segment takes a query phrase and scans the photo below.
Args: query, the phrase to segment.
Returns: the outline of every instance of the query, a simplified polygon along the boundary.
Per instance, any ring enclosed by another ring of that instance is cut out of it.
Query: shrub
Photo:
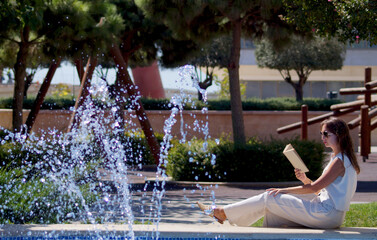
[[[45,224],[60,223],[72,219],[77,213],[84,212],[84,208],[83,203],[90,205],[94,203],[98,196],[94,195],[89,189],[88,185],[80,185],[80,195],[71,190],[65,189],[61,189],[56,185],[50,181],[44,178],[33,178],[26,181],[24,174],[21,170],[17,169],[2,168],[0,171],[0,203],[0,224],[10,223],[17,224],[34,223]],[[80,196],[82,193],[82,199]]]
[[[213,159],[213,155],[211,153],[216,145],[214,141],[208,141],[208,145],[204,145],[204,140],[194,140],[190,142],[185,144],[175,143],[175,145],[169,152],[168,158],[167,173],[172,177],[177,180],[187,180],[191,181],[198,180],[209,180],[216,179],[216,174],[214,170],[215,165],[213,164],[215,159]]]
[[[48,166],[41,163],[45,162],[44,157],[48,154],[45,152],[41,152],[35,144],[35,149],[31,150],[30,143],[20,143],[16,141],[3,141],[0,147],[0,168],[3,167],[8,166],[12,168],[18,168],[23,166],[27,166],[29,170],[27,170],[29,174],[34,174],[37,172],[43,171],[42,167]],[[35,166],[37,163],[40,169],[36,171]],[[26,167],[24,170],[26,171]]]
[[[33,175],[39,172],[46,171],[50,171],[52,166],[58,171],[59,166],[55,166],[54,161],[58,160],[65,164],[70,164],[71,159],[73,152],[80,151],[80,156],[82,163],[93,163],[106,165],[106,158],[108,157],[104,152],[102,142],[89,133],[84,145],[78,140],[61,144],[62,140],[46,139],[42,138],[43,142],[33,138],[27,140],[22,143],[10,136],[14,134],[4,131],[0,131],[0,167],[9,166],[14,168],[25,167],[24,170]],[[156,164],[154,158],[149,149],[147,141],[143,132],[127,132],[119,139],[122,143],[125,153],[125,158],[128,165],[136,166]],[[158,142],[162,142],[163,138],[163,134],[155,133]],[[108,138],[113,138],[113,135]]]
[[[324,148],[322,144],[311,141],[301,141],[297,139],[285,140],[277,140],[271,139],[270,141],[262,142],[252,138],[245,146],[235,146],[232,142],[226,141],[217,145],[213,140],[209,142],[207,151],[203,151],[201,147],[202,141],[194,141],[189,144],[182,144],[174,146],[170,153],[167,171],[175,180],[224,181],[236,182],[255,181],[288,181],[297,180],[294,175],[292,166],[282,152],[287,143],[291,143],[300,155],[310,170],[308,177],[315,179],[321,175],[324,156]],[[214,162],[213,156],[217,156]],[[215,163],[211,165],[211,160]]]
[[[159,99],[143,98],[142,101],[143,106],[145,110],[169,110],[173,107],[169,99]]]
[[[145,136],[142,132],[126,132],[124,136],[121,140],[126,154],[127,164],[133,165],[133,166],[137,165],[141,168],[141,165],[151,165],[155,164],[155,159],[151,152]],[[163,134],[155,133],[158,142],[161,143],[163,138]]]

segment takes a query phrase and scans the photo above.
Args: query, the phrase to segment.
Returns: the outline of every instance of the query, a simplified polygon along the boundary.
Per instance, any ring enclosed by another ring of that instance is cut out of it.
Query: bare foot
[[[226,216],[224,211],[223,208],[212,207],[207,205],[205,205],[199,202],[197,202],[198,205],[201,210],[207,215],[211,217],[214,217],[219,223],[224,224],[222,223],[226,220]]]
[[[219,223],[223,224],[223,223],[227,218],[225,212],[223,208],[217,208],[217,206],[214,210],[214,216],[218,221]]]

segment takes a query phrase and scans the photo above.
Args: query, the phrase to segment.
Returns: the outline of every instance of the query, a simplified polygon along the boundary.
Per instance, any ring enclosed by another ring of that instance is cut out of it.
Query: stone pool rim
[[[377,228],[368,228],[364,227],[356,228],[345,228],[326,230],[318,229],[296,228],[273,228],[251,227],[237,227],[227,224],[221,225],[217,223],[207,224],[197,223],[199,224],[174,224],[160,223],[157,225],[132,225],[135,237],[155,237],[157,227],[159,232],[159,238],[164,239],[178,240],[189,239],[203,240],[222,239],[377,239]],[[32,239],[32,237],[48,237],[52,235],[79,237],[82,236],[105,236],[109,235],[118,237],[128,236],[129,230],[128,224],[53,224],[49,225],[31,224],[20,225],[16,224],[11,225],[0,225],[0,239],[13,239],[9,237],[25,237],[22,239]]]

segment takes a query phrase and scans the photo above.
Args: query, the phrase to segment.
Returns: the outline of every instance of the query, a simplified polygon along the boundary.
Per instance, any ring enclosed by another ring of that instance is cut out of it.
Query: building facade
[[[358,44],[354,44],[347,48],[346,54],[342,70],[332,71],[313,71],[310,75],[303,89],[304,93],[304,97],[327,98],[330,92],[339,92],[340,88],[359,87],[364,86],[364,73],[366,67],[372,67],[372,81],[377,75],[377,46],[370,47],[365,41]],[[265,68],[258,68],[254,53],[255,48],[252,42],[243,40],[241,45],[240,66],[240,81],[246,84],[246,92],[245,94],[247,98],[255,97],[264,99],[274,97],[295,97],[295,92],[292,86],[284,81],[278,70],[274,70]],[[341,96],[337,94],[338,98],[347,101],[355,100],[358,97],[354,95]],[[298,76],[294,73],[292,76],[294,81],[298,81]]]

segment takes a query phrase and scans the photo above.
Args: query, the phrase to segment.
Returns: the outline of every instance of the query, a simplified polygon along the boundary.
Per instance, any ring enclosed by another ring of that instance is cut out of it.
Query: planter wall
[[[232,140],[232,132],[231,111],[209,111],[206,115],[199,111],[184,111],[174,116],[176,121],[171,129],[172,135],[180,139],[185,138],[189,140],[194,136],[201,138],[205,138],[207,131],[210,138],[218,138],[222,136],[229,136]],[[293,136],[299,136],[302,130],[298,129],[284,134],[277,134],[276,130],[280,127],[297,122],[301,120],[301,111],[244,111],[245,134],[248,137],[258,136],[259,139],[269,139],[270,137],[279,138],[289,138]],[[71,112],[66,110],[41,110],[36,120],[33,131],[39,134],[44,131],[45,132],[51,129],[55,129],[59,131],[66,131],[68,124]],[[164,124],[171,116],[171,111],[147,111],[148,117],[155,132],[164,133]],[[12,111],[7,109],[0,109],[0,126],[11,130],[12,122]],[[309,139],[320,141],[320,123],[308,126],[308,133]],[[128,125],[139,126],[138,121],[134,113],[125,112],[127,115]],[[351,121],[358,116],[356,112],[341,117],[347,122]],[[356,128],[350,131],[356,145],[358,145],[358,133],[359,129]],[[325,112],[308,112],[309,118],[324,114]],[[377,145],[377,138],[374,130],[372,133],[372,146]],[[29,111],[25,109],[24,114],[25,121]]]

